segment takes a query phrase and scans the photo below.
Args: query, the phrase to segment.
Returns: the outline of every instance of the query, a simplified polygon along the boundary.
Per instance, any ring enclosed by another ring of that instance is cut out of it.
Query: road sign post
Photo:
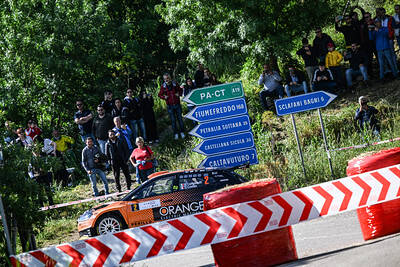
[[[336,95],[322,91],[315,92],[309,93],[302,95],[275,100],[275,105],[278,116],[281,116],[291,114],[292,122],[297,143],[299,155],[301,159],[304,176],[306,175],[303,156],[298,136],[295,120],[293,114],[297,113],[317,109],[318,109],[319,116],[321,125],[325,148],[328,158],[329,165],[332,177],[333,177],[333,170],[329,148],[326,136],[320,108],[325,107],[337,97]]]
[[[197,105],[201,105],[214,103],[244,97],[244,91],[241,82],[234,82],[232,83],[228,83],[215,86],[206,87],[194,90],[191,91],[188,95],[183,98],[183,102],[184,101],[190,104]]]

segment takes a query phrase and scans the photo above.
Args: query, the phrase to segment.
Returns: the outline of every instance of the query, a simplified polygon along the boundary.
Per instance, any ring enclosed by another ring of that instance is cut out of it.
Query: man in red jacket
[[[182,111],[180,101],[180,97],[182,94],[182,89],[176,81],[172,81],[171,77],[169,73],[165,73],[163,76],[164,82],[161,86],[160,91],[158,95],[160,98],[165,100],[167,105],[167,109],[171,120],[175,140],[179,139],[179,133],[176,124],[177,120],[179,125],[180,130],[180,134],[181,138],[185,138],[184,130],[185,132],[182,116]]]

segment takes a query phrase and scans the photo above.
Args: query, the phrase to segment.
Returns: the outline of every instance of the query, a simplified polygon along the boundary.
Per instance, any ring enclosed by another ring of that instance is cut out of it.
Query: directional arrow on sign
[[[197,89],[193,90],[187,95],[182,100],[188,103],[195,105],[200,105],[213,103],[243,97],[244,95],[244,91],[241,82],[232,82],[234,83],[229,83]]]
[[[211,155],[224,153],[253,147],[254,143],[253,134],[250,132],[241,133],[232,135],[219,137],[205,140],[195,147],[193,151],[207,156]]]
[[[221,119],[234,116],[243,115],[247,114],[247,108],[246,104],[245,99],[241,98],[242,99],[238,99],[227,101],[221,102],[213,104],[200,106],[196,107],[185,116],[187,118],[199,122],[204,122],[214,120]]]
[[[227,135],[240,132],[249,131],[251,130],[251,126],[248,114],[247,115],[239,116],[220,120],[203,123],[199,124],[193,129],[188,133],[194,136],[204,139],[206,139],[224,135]]]
[[[275,100],[275,104],[277,115],[281,116],[296,113],[325,107],[338,96],[324,91],[318,91],[314,92],[296,96],[280,99]]]
[[[257,152],[255,148],[245,150],[216,155],[208,157],[201,162],[198,168],[209,167],[213,168],[222,167],[229,168],[238,166],[246,164],[258,164]]]

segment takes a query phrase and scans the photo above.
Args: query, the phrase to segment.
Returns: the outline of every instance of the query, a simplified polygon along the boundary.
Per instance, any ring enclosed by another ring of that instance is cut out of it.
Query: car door
[[[174,201],[174,193],[178,191],[178,188],[176,179],[176,175],[166,175],[164,176],[155,178],[142,186],[132,197],[131,200],[128,200],[125,209],[127,215],[129,227],[134,227],[146,224],[152,223],[161,219],[160,216],[155,216],[161,208],[167,206]]]

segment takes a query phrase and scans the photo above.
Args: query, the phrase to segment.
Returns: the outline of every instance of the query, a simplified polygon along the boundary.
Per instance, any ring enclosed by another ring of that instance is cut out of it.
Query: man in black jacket
[[[303,37],[302,41],[303,47],[296,52],[296,54],[302,57],[304,61],[305,67],[306,72],[310,83],[310,89],[312,85],[313,76],[315,71],[318,67],[318,61],[316,56],[313,50],[314,50],[312,46],[308,43],[308,39]]]
[[[120,176],[120,172],[122,168],[126,180],[127,188],[130,191],[131,183],[131,177],[129,171],[128,165],[127,164],[129,156],[129,151],[127,143],[123,137],[117,138],[114,131],[110,130],[108,133],[109,139],[106,144],[105,149],[106,147],[106,154],[109,160],[109,164],[113,167],[113,173],[115,178],[117,190],[121,193]]]
[[[351,56],[349,59],[350,64],[350,68],[346,70],[346,79],[348,88],[352,88],[352,81],[353,77],[361,75],[363,76],[364,84],[366,86],[368,86],[368,75],[367,71],[368,59],[367,55],[361,50],[360,51],[358,44],[354,42],[351,46],[352,51]]]
[[[296,93],[294,92],[304,91],[304,94],[308,92],[307,88],[307,84],[305,79],[305,75],[301,71],[297,70],[292,66],[289,66],[289,71],[286,75],[286,81],[285,90],[286,94],[290,97],[291,96],[291,92]]]
[[[108,139],[108,131],[112,129],[114,126],[113,120],[110,114],[105,113],[105,111],[104,107],[100,104],[97,108],[97,115],[93,120],[92,128],[92,132],[98,143],[101,151],[104,155],[105,153],[105,145]]]
[[[337,85],[334,81],[333,76],[330,70],[325,68],[325,63],[320,62],[322,63],[319,63],[319,68],[315,71],[314,75],[313,84],[313,91],[323,90],[327,90],[329,92],[334,92],[335,89]]]
[[[335,23],[335,29],[343,34],[344,36],[346,47],[348,49],[350,49],[352,43],[360,43],[361,35],[361,30],[359,26],[355,21],[354,24],[352,18],[348,15],[344,16],[344,20],[346,24],[345,25],[341,24],[340,26],[340,21],[341,21],[339,17],[336,18]]]
[[[315,31],[315,35],[316,34],[314,41],[313,39],[313,45],[314,51],[316,55],[319,59],[320,63],[325,63],[325,59],[326,55],[328,52],[327,47],[328,43],[333,43],[331,44],[335,45],[331,37],[328,35],[324,33],[322,33],[322,29],[319,27],[317,27]]]

